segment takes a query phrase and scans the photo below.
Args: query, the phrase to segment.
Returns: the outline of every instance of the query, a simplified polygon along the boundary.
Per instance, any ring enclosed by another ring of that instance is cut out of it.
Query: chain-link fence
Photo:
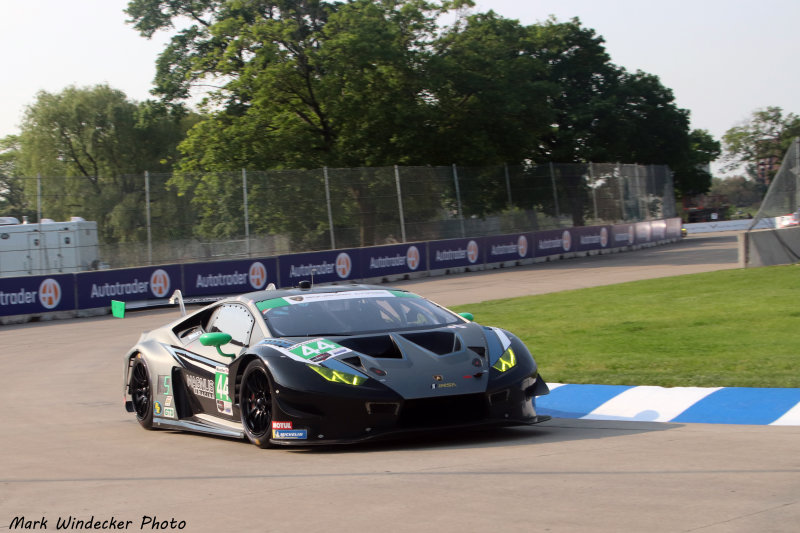
[[[800,138],[796,138],[792,143],[784,156],[782,163],[767,191],[756,216],[750,226],[751,229],[756,227],[760,220],[777,217],[782,220],[778,225],[797,225],[800,214],[797,210],[800,206],[800,188],[799,184],[800,178]]]
[[[241,257],[262,257],[291,252],[367,246],[391,243],[490,235],[577,226],[631,222],[676,216],[672,176],[668,166],[615,164],[548,164],[541,165],[472,167],[393,167],[299,170],[248,171],[201,174],[159,174],[129,175],[108,179],[38,177],[25,179],[24,189],[28,205],[35,206],[39,216],[61,221],[75,215],[98,222],[101,260],[112,268]]]

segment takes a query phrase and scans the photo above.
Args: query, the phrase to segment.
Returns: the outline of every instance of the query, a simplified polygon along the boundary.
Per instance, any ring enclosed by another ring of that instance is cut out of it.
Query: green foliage
[[[35,207],[26,201],[24,191],[24,181],[17,169],[17,160],[19,156],[19,136],[10,135],[0,139],[0,216],[10,216],[22,221],[25,216],[34,217],[36,212]]]
[[[670,164],[676,172],[676,188],[683,191],[702,189],[707,176],[697,174],[694,140],[703,145],[708,139],[689,136],[687,112],[676,107],[672,93],[652,74],[630,73],[611,63],[600,36],[576,19],[525,26],[491,12],[470,14],[471,0],[348,0],[341,2],[318,0],[130,0],[126,12],[134,28],[147,38],[162,30],[173,35],[157,61],[154,93],[162,102],[129,102],[124,94],[104,85],[87,88],[69,87],[57,94],[42,92],[28,111],[14,163],[23,176],[44,176],[45,217],[58,218],[77,214],[98,220],[105,241],[139,240],[143,236],[142,173],[175,172],[170,182],[160,181],[152,193],[168,191],[168,199],[152,207],[162,221],[191,211],[200,222],[162,224],[155,230],[161,235],[186,236],[185,227],[200,237],[228,237],[242,233],[241,168],[270,171],[264,183],[254,183],[251,201],[258,201],[251,230],[261,233],[290,233],[299,244],[322,246],[327,228],[319,225],[327,216],[296,218],[297,207],[277,199],[293,193],[316,198],[321,190],[321,172],[309,177],[282,171],[292,169],[356,169],[330,183],[335,204],[334,223],[354,246],[377,243],[368,227],[399,225],[395,211],[379,199],[393,190],[394,175],[380,168],[464,165],[461,197],[464,215],[480,217],[506,208],[505,176],[496,172],[502,163],[525,169],[550,161],[581,164],[591,161]],[[453,188],[418,180],[416,200],[403,206],[419,221],[455,207]],[[556,187],[576,200],[562,210],[571,212],[574,225],[582,225],[590,203],[583,172],[556,173]],[[522,209],[554,207],[549,177],[523,171],[514,177],[536,182],[513,200]],[[205,95],[202,118],[184,112],[180,104],[201,90]],[[317,212],[324,204],[310,201],[304,209]],[[444,27],[439,23],[455,13],[455,23]]]
[[[723,141],[728,170],[732,170],[744,164],[748,176],[754,179],[758,177],[758,162],[764,160],[772,160],[778,163],[775,169],[769,168],[766,173],[767,181],[771,181],[784,154],[794,138],[800,136],[800,117],[792,113],[785,114],[780,107],[773,106],[754,111],[749,120],[728,130],[723,137]]]
[[[766,191],[766,187],[762,184],[742,176],[737,176],[723,179],[717,178],[713,178],[709,194],[713,196],[719,196],[725,198],[725,202],[738,207],[747,207],[752,208],[756,211],[762,200]]]
[[[721,153],[721,144],[714,139],[707,130],[694,130],[689,134],[690,150],[688,155],[683,161],[676,164],[673,168],[675,175],[675,180],[679,185],[678,190],[681,196],[692,196],[708,192],[712,184],[712,178],[709,168],[709,163],[717,159]]]
[[[195,208],[210,217],[221,199],[233,197],[234,182],[201,184],[208,172],[259,169],[367,167],[459,164],[476,167],[503,163],[608,161],[679,164],[690,156],[687,111],[676,108],[672,94],[655,76],[639,72],[631,74],[611,63],[600,37],[576,20],[525,26],[491,12],[467,15],[462,11],[452,26],[438,26],[443,14],[473,2],[429,2],[421,0],[280,1],[250,2],[132,0],[127,10],[136,29],[146,36],[172,27],[173,21],[189,22],[174,37],[159,59],[155,90],[167,101],[184,100],[196,86],[216,86],[207,94],[208,114],[186,137],[178,170],[188,175],[172,182],[183,191],[195,191]],[[480,173],[466,182],[462,197],[480,199],[463,205],[465,214],[482,216],[506,206],[494,173]],[[344,226],[365,225],[378,208],[367,203],[368,182],[350,184],[352,203],[340,212]],[[581,174],[562,176],[559,187],[574,193],[579,200],[572,205],[573,223],[582,226],[587,196]],[[196,227],[200,234],[220,236],[227,229],[216,221]],[[431,197],[427,212],[452,202],[452,197]],[[361,244],[373,244],[368,235],[362,235]]]
[[[800,296],[797,265],[715,272],[644,281],[453,307],[454,311],[470,311],[480,323],[503,327],[517,334],[531,348],[545,379],[556,382],[633,385],[690,386],[800,387],[794,326],[798,316],[797,301]]]
[[[142,205],[144,170],[156,171],[170,168],[176,159],[177,145],[194,119],[177,108],[168,108],[159,103],[147,102],[140,104],[128,101],[124,94],[104,84],[88,88],[69,87],[56,94],[39,92],[35,103],[26,110],[16,158],[16,172],[27,177],[42,175],[42,212],[45,217],[62,220],[74,215],[97,221],[100,233],[107,242],[134,240],[140,238],[145,214],[131,206]],[[28,179],[24,193],[28,199],[37,198],[36,181]]]

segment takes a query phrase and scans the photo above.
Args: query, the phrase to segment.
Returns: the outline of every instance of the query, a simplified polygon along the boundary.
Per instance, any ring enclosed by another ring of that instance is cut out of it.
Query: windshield
[[[270,330],[274,336],[298,337],[331,335],[349,335],[384,331],[438,327],[457,323],[461,320],[452,313],[416,295],[400,291],[380,290],[364,290],[323,293],[315,293],[265,300],[257,303]]]

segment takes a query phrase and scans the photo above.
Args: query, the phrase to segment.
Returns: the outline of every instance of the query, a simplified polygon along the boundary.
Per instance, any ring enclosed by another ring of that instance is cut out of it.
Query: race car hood
[[[510,342],[502,331],[470,323],[444,328],[342,337],[335,336],[299,341],[283,349],[297,357],[301,357],[309,364],[317,364],[332,370],[373,379],[388,387],[406,399],[479,393],[486,392],[490,367],[500,356]]]

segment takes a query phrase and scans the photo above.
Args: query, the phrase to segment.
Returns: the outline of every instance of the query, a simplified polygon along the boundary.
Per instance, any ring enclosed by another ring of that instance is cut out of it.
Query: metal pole
[[[148,265],[152,265],[152,246],[151,223],[150,198],[149,171],[145,171],[144,175],[145,181],[145,199],[147,240],[148,258]]]
[[[466,236],[464,221],[462,212],[462,208],[460,192],[458,176],[457,171],[456,164],[452,165],[456,193],[458,214],[459,218],[462,238]]]
[[[39,243],[38,248],[39,262],[39,266],[41,270],[43,263],[42,253],[44,241],[42,237],[42,218],[41,185],[41,173],[37,173],[37,207],[38,229],[38,237]],[[33,269],[30,270],[33,272]]]
[[[509,172],[507,163],[504,163],[504,169],[506,186],[508,199],[508,207],[510,210],[513,204],[511,191]]]
[[[250,255],[249,225],[248,201],[247,188],[247,178],[246,169],[242,168],[242,173],[243,200],[244,212],[244,222],[245,232],[246,254],[249,258]]]
[[[800,137],[796,138],[794,143],[796,152],[795,151],[795,156],[796,162],[794,175],[795,177],[794,183],[795,191],[795,200],[794,211],[800,210],[800,188],[797,183],[800,182]]]
[[[634,163],[634,176],[636,184],[636,197],[637,201],[638,213],[637,221],[643,220],[641,210],[641,204],[642,200],[641,196],[641,186],[639,172],[639,165],[636,163]]]
[[[336,249],[335,238],[332,214],[329,183],[329,179],[327,165],[323,169],[325,189],[327,208],[329,225],[330,231],[331,249]]]
[[[401,242],[406,243],[406,234],[404,216],[403,202],[402,201],[401,190],[399,172],[398,166],[394,165],[395,176],[397,195],[398,203],[399,215],[401,230]]]
[[[595,224],[598,220],[598,213],[596,191],[596,184],[594,175],[593,170],[593,164],[591,161],[589,164],[589,173],[591,184],[593,203],[594,216]]]
[[[625,189],[624,185],[625,181],[622,175],[621,167],[619,161],[616,165],[616,174],[619,180],[620,198],[621,221],[626,221],[625,202],[625,194],[624,196]]]
[[[552,162],[550,162],[549,165],[551,180],[555,209],[556,218],[558,221],[560,227],[560,212],[555,177],[554,166]]]

